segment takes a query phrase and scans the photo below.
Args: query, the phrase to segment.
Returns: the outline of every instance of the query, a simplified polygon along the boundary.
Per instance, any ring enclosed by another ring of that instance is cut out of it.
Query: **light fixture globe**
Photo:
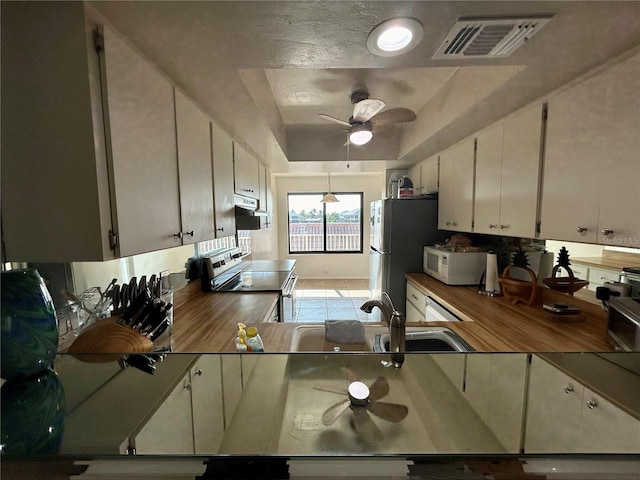
[[[421,23],[416,19],[404,17],[399,17],[387,20],[376,26],[370,33],[367,40],[367,46],[370,51],[376,55],[387,57],[400,55],[405,53],[412,49],[421,41],[423,34],[423,28]]]
[[[358,146],[363,145],[367,143],[371,140],[373,136],[371,124],[367,122],[362,124],[356,124],[352,126],[349,135],[349,142],[353,144]]]

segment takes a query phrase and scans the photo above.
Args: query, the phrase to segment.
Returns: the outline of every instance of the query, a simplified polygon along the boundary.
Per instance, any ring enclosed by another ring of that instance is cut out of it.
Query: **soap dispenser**
[[[239,352],[247,352],[248,350],[246,342],[246,336],[247,338],[245,327],[246,329],[246,325],[242,323],[238,323],[238,334],[235,340],[236,350]]]
[[[246,331],[246,342],[247,350],[251,352],[264,352],[264,347],[263,342],[260,336],[256,327],[249,327]]]

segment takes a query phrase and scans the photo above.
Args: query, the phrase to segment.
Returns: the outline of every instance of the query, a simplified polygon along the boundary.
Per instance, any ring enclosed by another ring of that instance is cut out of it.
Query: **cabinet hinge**
[[[541,221],[537,221],[536,224],[536,234],[540,234],[541,232]]]
[[[119,245],[119,238],[117,234],[112,231],[114,230],[110,230],[109,233],[109,241],[110,249],[115,251],[115,250]]]
[[[94,49],[99,53],[104,50],[104,36],[99,33],[98,30],[94,30],[93,33]]]

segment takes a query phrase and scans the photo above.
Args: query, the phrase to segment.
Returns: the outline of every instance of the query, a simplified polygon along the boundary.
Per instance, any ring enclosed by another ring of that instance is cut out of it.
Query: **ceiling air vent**
[[[551,20],[551,15],[543,15],[545,16],[508,18],[460,18],[456,23],[434,55],[433,59],[487,58],[507,57],[542,28],[547,23]]]

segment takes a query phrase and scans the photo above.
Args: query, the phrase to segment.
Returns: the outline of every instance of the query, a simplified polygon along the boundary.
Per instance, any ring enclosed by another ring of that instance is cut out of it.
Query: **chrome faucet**
[[[404,353],[406,349],[406,345],[405,340],[406,336],[406,332],[405,328],[406,322],[404,315],[395,308],[388,294],[385,292],[382,293],[382,300],[368,300],[359,308],[366,313],[371,313],[374,307],[378,307],[382,312],[385,322],[389,329],[390,339],[390,343],[389,350],[391,354],[391,359],[392,363],[395,368],[400,368],[404,361]]]

